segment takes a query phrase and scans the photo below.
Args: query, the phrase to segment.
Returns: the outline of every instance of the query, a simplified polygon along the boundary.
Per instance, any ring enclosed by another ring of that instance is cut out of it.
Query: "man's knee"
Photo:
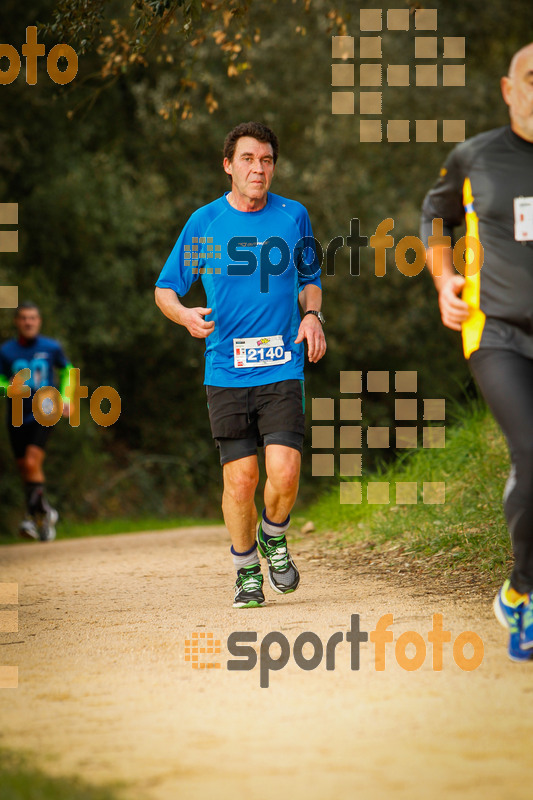
[[[236,501],[242,502],[248,500],[254,495],[259,479],[259,471],[256,458],[254,463],[249,463],[247,459],[241,459],[224,465],[224,488],[225,492],[229,492]]]
[[[277,474],[277,479],[281,487],[286,487],[286,489],[290,489],[296,487],[299,482],[300,471],[299,464],[290,463],[284,465]]]
[[[284,451],[278,451],[273,455],[269,453],[271,457],[267,459],[267,474],[271,483],[277,487],[281,491],[289,490],[297,486],[299,481],[301,458],[299,452],[290,448],[283,448]]]

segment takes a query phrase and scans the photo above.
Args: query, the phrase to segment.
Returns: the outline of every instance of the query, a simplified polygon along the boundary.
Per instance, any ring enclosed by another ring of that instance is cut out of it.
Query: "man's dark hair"
[[[265,142],[271,145],[273,152],[273,160],[275,165],[278,157],[279,147],[278,139],[272,130],[265,125],[261,123],[250,121],[251,122],[241,123],[234,128],[226,137],[224,142],[223,153],[224,158],[228,158],[229,161],[232,161],[238,139],[242,137],[251,137],[261,142]]]
[[[24,310],[28,310],[33,309],[37,311],[40,316],[40,310],[36,303],[29,300],[26,300],[18,305],[15,311],[15,318]]]

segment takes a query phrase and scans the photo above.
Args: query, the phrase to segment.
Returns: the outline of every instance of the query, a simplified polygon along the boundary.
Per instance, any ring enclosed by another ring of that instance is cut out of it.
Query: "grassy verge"
[[[30,765],[25,757],[2,749],[0,753],[0,795],[3,800],[119,800],[124,796],[120,786],[101,787],[93,786],[75,777],[50,777]]]
[[[60,522],[57,529],[57,539],[66,539],[134,532],[160,530],[199,525],[222,524],[222,520],[218,519],[207,520],[188,517],[171,518],[151,517],[139,517],[137,518],[120,518],[105,520],[98,520],[86,522],[74,522],[70,521]],[[19,543],[24,541],[15,535],[0,534],[0,544],[6,544]]]
[[[460,411],[456,423],[446,428],[446,449],[418,449],[400,457],[389,467],[376,474],[363,479],[363,503],[356,505],[340,505],[338,488],[324,496],[307,511],[319,531],[337,531],[340,545],[361,542],[379,550],[400,550],[403,558],[420,559],[441,569],[460,565],[490,575],[497,581],[507,571],[510,557],[510,543],[502,508],[502,493],[509,469],[509,461],[504,439],[491,416],[483,405],[475,403]],[[373,505],[365,502],[368,481],[389,481],[391,505]],[[394,506],[396,482],[416,482],[418,487],[417,504]],[[429,482],[446,482],[445,503],[432,505],[423,503],[422,483]]]

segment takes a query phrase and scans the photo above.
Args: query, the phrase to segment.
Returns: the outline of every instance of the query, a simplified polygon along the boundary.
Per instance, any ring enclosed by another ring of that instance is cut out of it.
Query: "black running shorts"
[[[51,426],[47,427],[40,424],[36,421],[33,421],[16,427],[8,423],[8,430],[11,446],[16,459],[20,459],[24,457],[28,445],[32,445],[37,446],[44,450],[49,436],[52,430]]]
[[[223,387],[207,386],[206,390],[212,435],[221,451],[221,464],[257,453],[257,447],[266,444],[280,444],[294,448],[302,452],[305,427],[305,398],[303,381],[292,379],[256,387]]]

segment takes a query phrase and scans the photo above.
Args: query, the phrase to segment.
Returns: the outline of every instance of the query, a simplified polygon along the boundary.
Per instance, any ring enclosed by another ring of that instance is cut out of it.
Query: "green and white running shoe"
[[[34,540],[39,540],[39,532],[36,523],[34,519],[30,517],[26,517],[19,525],[19,534],[24,538]]]
[[[262,524],[260,522],[257,533],[257,543],[260,554],[267,560],[268,566],[269,583],[274,591],[278,593],[283,594],[294,592],[298,587],[300,580],[300,576],[297,568],[289,553],[286,538],[284,534],[276,537],[269,537],[268,543],[263,537]]]
[[[234,608],[246,608],[263,606],[265,599],[262,589],[263,583],[263,577],[259,563],[244,567],[238,570],[235,588],[235,595],[233,605]]]
[[[55,526],[58,520],[58,512],[52,508],[47,508],[47,510],[40,513],[36,513],[37,524],[39,533],[39,539],[42,541],[53,541],[56,537],[56,531]]]

